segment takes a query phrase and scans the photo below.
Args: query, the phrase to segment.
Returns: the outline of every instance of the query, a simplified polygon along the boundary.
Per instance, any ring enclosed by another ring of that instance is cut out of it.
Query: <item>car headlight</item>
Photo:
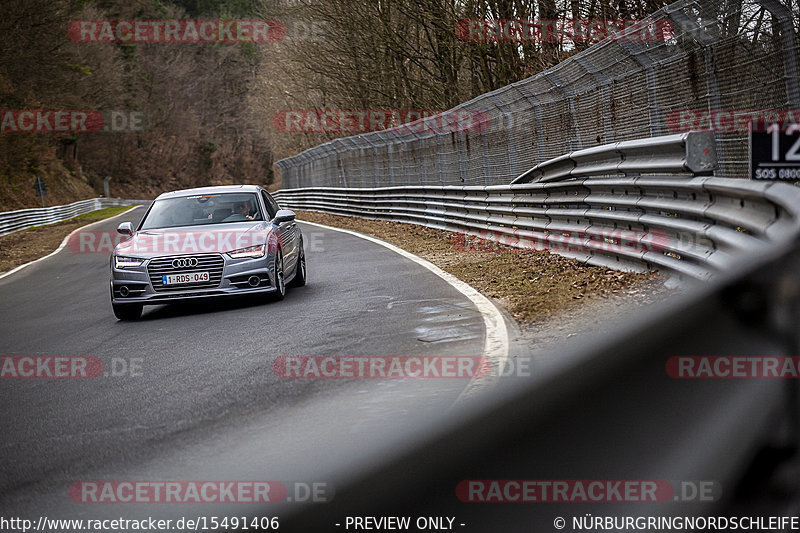
[[[130,257],[122,256],[114,256],[114,262],[115,268],[120,269],[137,267],[141,265],[145,260],[141,258]]]
[[[242,258],[256,258],[263,257],[266,251],[266,247],[265,243],[260,245],[252,246],[231,251],[227,253],[230,257],[235,259]]]

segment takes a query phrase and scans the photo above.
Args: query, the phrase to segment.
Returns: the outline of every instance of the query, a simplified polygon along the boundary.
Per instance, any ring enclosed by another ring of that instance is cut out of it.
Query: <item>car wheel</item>
[[[139,304],[113,304],[112,302],[113,311],[116,318],[122,321],[131,321],[139,319],[143,310],[143,305]]]
[[[305,286],[307,277],[306,276],[306,260],[302,240],[299,244],[300,248],[300,255],[296,265],[296,269],[295,276],[292,281],[290,285],[294,287],[300,287]]]
[[[278,251],[275,257],[274,273],[276,291],[273,292],[273,299],[277,301],[283,300],[286,292],[286,287],[284,279],[284,273],[282,252]]]

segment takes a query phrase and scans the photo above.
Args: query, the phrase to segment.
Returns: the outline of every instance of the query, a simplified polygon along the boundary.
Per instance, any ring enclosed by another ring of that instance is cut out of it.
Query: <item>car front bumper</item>
[[[173,303],[180,301],[253,294],[265,294],[277,291],[274,281],[274,254],[268,254],[264,257],[249,259],[232,259],[223,254],[194,254],[190,256],[166,256],[150,258],[138,267],[118,269],[111,265],[111,296],[113,304],[134,304],[151,305]],[[161,277],[166,274],[180,274],[211,270],[211,282],[168,286],[161,284]],[[200,265],[192,268],[172,268],[163,265],[175,259],[184,259],[190,257],[200,259]],[[258,278],[258,283],[254,285],[255,278]]]

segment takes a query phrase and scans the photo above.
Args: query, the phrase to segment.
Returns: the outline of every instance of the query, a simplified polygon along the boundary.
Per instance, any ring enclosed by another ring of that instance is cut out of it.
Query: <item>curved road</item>
[[[393,442],[399,447],[421,421],[440,419],[468,383],[462,379],[400,380],[297,380],[278,378],[271,369],[277,356],[310,355],[482,355],[485,332],[481,314],[464,295],[425,268],[381,246],[358,237],[300,223],[305,235],[310,280],[306,287],[290,289],[284,301],[233,300],[201,304],[147,307],[141,321],[130,323],[116,322],[111,312],[108,293],[108,254],[74,253],[68,249],[0,280],[0,356],[94,356],[103,361],[106,375],[91,379],[0,379],[0,425],[3,434],[0,470],[0,514],[7,516],[94,517],[140,514],[133,506],[77,504],[69,500],[68,485],[79,480],[191,480],[212,479],[281,480],[292,491],[292,481],[322,482],[343,472],[324,471],[316,460],[330,464],[330,454],[338,454],[345,476],[356,465],[369,465],[374,443]],[[95,225],[90,229],[112,231],[122,220],[138,220],[144,209]],[[143,514],[181,515],[187,508],[150,505]]]

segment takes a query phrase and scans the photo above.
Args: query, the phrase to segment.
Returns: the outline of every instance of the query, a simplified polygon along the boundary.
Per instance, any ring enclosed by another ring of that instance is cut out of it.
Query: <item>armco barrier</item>
[[[592,154],[575,153],[540,164],[516,181],[538,178],[539,182],[494,186],[409,186],[374,188],[342,188],[314,187],[279,191],[274,195],[285,207],[416,224],[496,240],[512,246],[544,248],[590,264],[625,270],[659,270],[684,277],[704,280],[731,267],[740,253],[752,253],[800,235],[800,188],[784,183],[762,182],[706,176],[666,175],[669,170],[682,173],[714,168],[713,145],[709,156],[703,135],[683,134],[608,145],[591,149]],[[599,173],[617,173],[622,165],[624,171],[658,169],[662,174],[645,176],[585,177]]]
[[[42,208],[35,208],[4,212],[0,213],[0,237],[17,231],[35,226],[50,224],[63,221],[82,214],[108,207],[142,204],[148,204],[149,200],[127,200],[107,198],[95,198],[84,200],[65,205]]]
[[[717,168],[716,144],[713,132],[686,132],[686,133],[618,142],[572,152],[537,165],[511,182],[513,184],[533,182],[546,182],[599,175],[622,174],[674,173],[678,174],[709,175]]]

